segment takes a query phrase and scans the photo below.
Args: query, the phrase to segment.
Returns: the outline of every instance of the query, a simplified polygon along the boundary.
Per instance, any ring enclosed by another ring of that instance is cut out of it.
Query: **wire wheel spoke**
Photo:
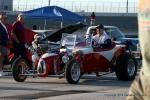
[[[130,59],[128,62],[128,66],[127,67],[128,69],[127,70],[130,77],[132,77],[134,75],[135,71],[135,65],[134,60]]]
[[[74,63],[72,66],[71,73],[72,76],[71,76],[74,81],[77,81],[79,79],[80,75],[80,67],[78,63]]]

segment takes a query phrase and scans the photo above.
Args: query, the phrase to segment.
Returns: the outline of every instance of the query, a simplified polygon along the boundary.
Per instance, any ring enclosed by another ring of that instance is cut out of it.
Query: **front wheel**
[[[116,75],[119,80],[126,80],[124,81],[129,80],[133,80],[135,78],[137,71],[137,64],[135,59],[132,55],[128,54],[123,54],[125,55],[121,55],[121,56],[117,58],[116,65],[116,69],[115,67],[116,73]]]
[[[27,76],[22,74],[25,74],[26,71],[28,67],[27,68],[27,64],[25,60],[21,58],[17,58],[13,63],[12,65],[12,69],[13,79],[14,77],[15,81],[20,82],[22,82],[26,80]]]
[[[81,70],[79,62],[74,59],[73,59],[69,61],[66,66],[66,70],[65,74],[66,72],[65,76],[66,74],[66,79],[68,83],[73,84],[77,84],[80,79],[81,75]]]

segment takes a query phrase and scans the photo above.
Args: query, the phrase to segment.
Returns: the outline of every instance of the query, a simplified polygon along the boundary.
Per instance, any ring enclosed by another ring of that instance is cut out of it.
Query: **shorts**
[[[8,55],[8,51],[6,47],[0,45],[0,56],[4,56]]]

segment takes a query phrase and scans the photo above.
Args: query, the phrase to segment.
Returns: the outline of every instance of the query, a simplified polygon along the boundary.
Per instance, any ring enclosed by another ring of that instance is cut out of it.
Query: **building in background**
[[[0,0],[0,11],[3,11],[1,10],[6,11],[12,11],[13,9],[13,0]]]

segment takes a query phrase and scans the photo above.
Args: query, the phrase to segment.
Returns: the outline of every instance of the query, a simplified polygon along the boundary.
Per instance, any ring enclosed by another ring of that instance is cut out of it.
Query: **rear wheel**
[[[81,71],[79,62],[74,59],[73,59],[69,61],[66,67],[66,78],[67,82],[71,84],[75,84],[78,83],[79,79],[80,80],[81,75]]]
[[[27,68],[27,64],[25,60],[21,58],[17,58],[13,63],[12,65],[12,69],[13,79],[14,77],[15,81],[20,82],[26,81],[24,80],[28,77],[27,76],[22,74],[25,74],[26,71],[28,67]]]
[[[135,78],[137,71],[137,64],[135,59],[132,55],[128,54],[123,54],[125,55],[121,55],[121,56],[117,58],[116,65],[116,69],[115,67],[116,73],[116,75],[119,80],[125,80],[125,81],[129,80],[133,80]]]

